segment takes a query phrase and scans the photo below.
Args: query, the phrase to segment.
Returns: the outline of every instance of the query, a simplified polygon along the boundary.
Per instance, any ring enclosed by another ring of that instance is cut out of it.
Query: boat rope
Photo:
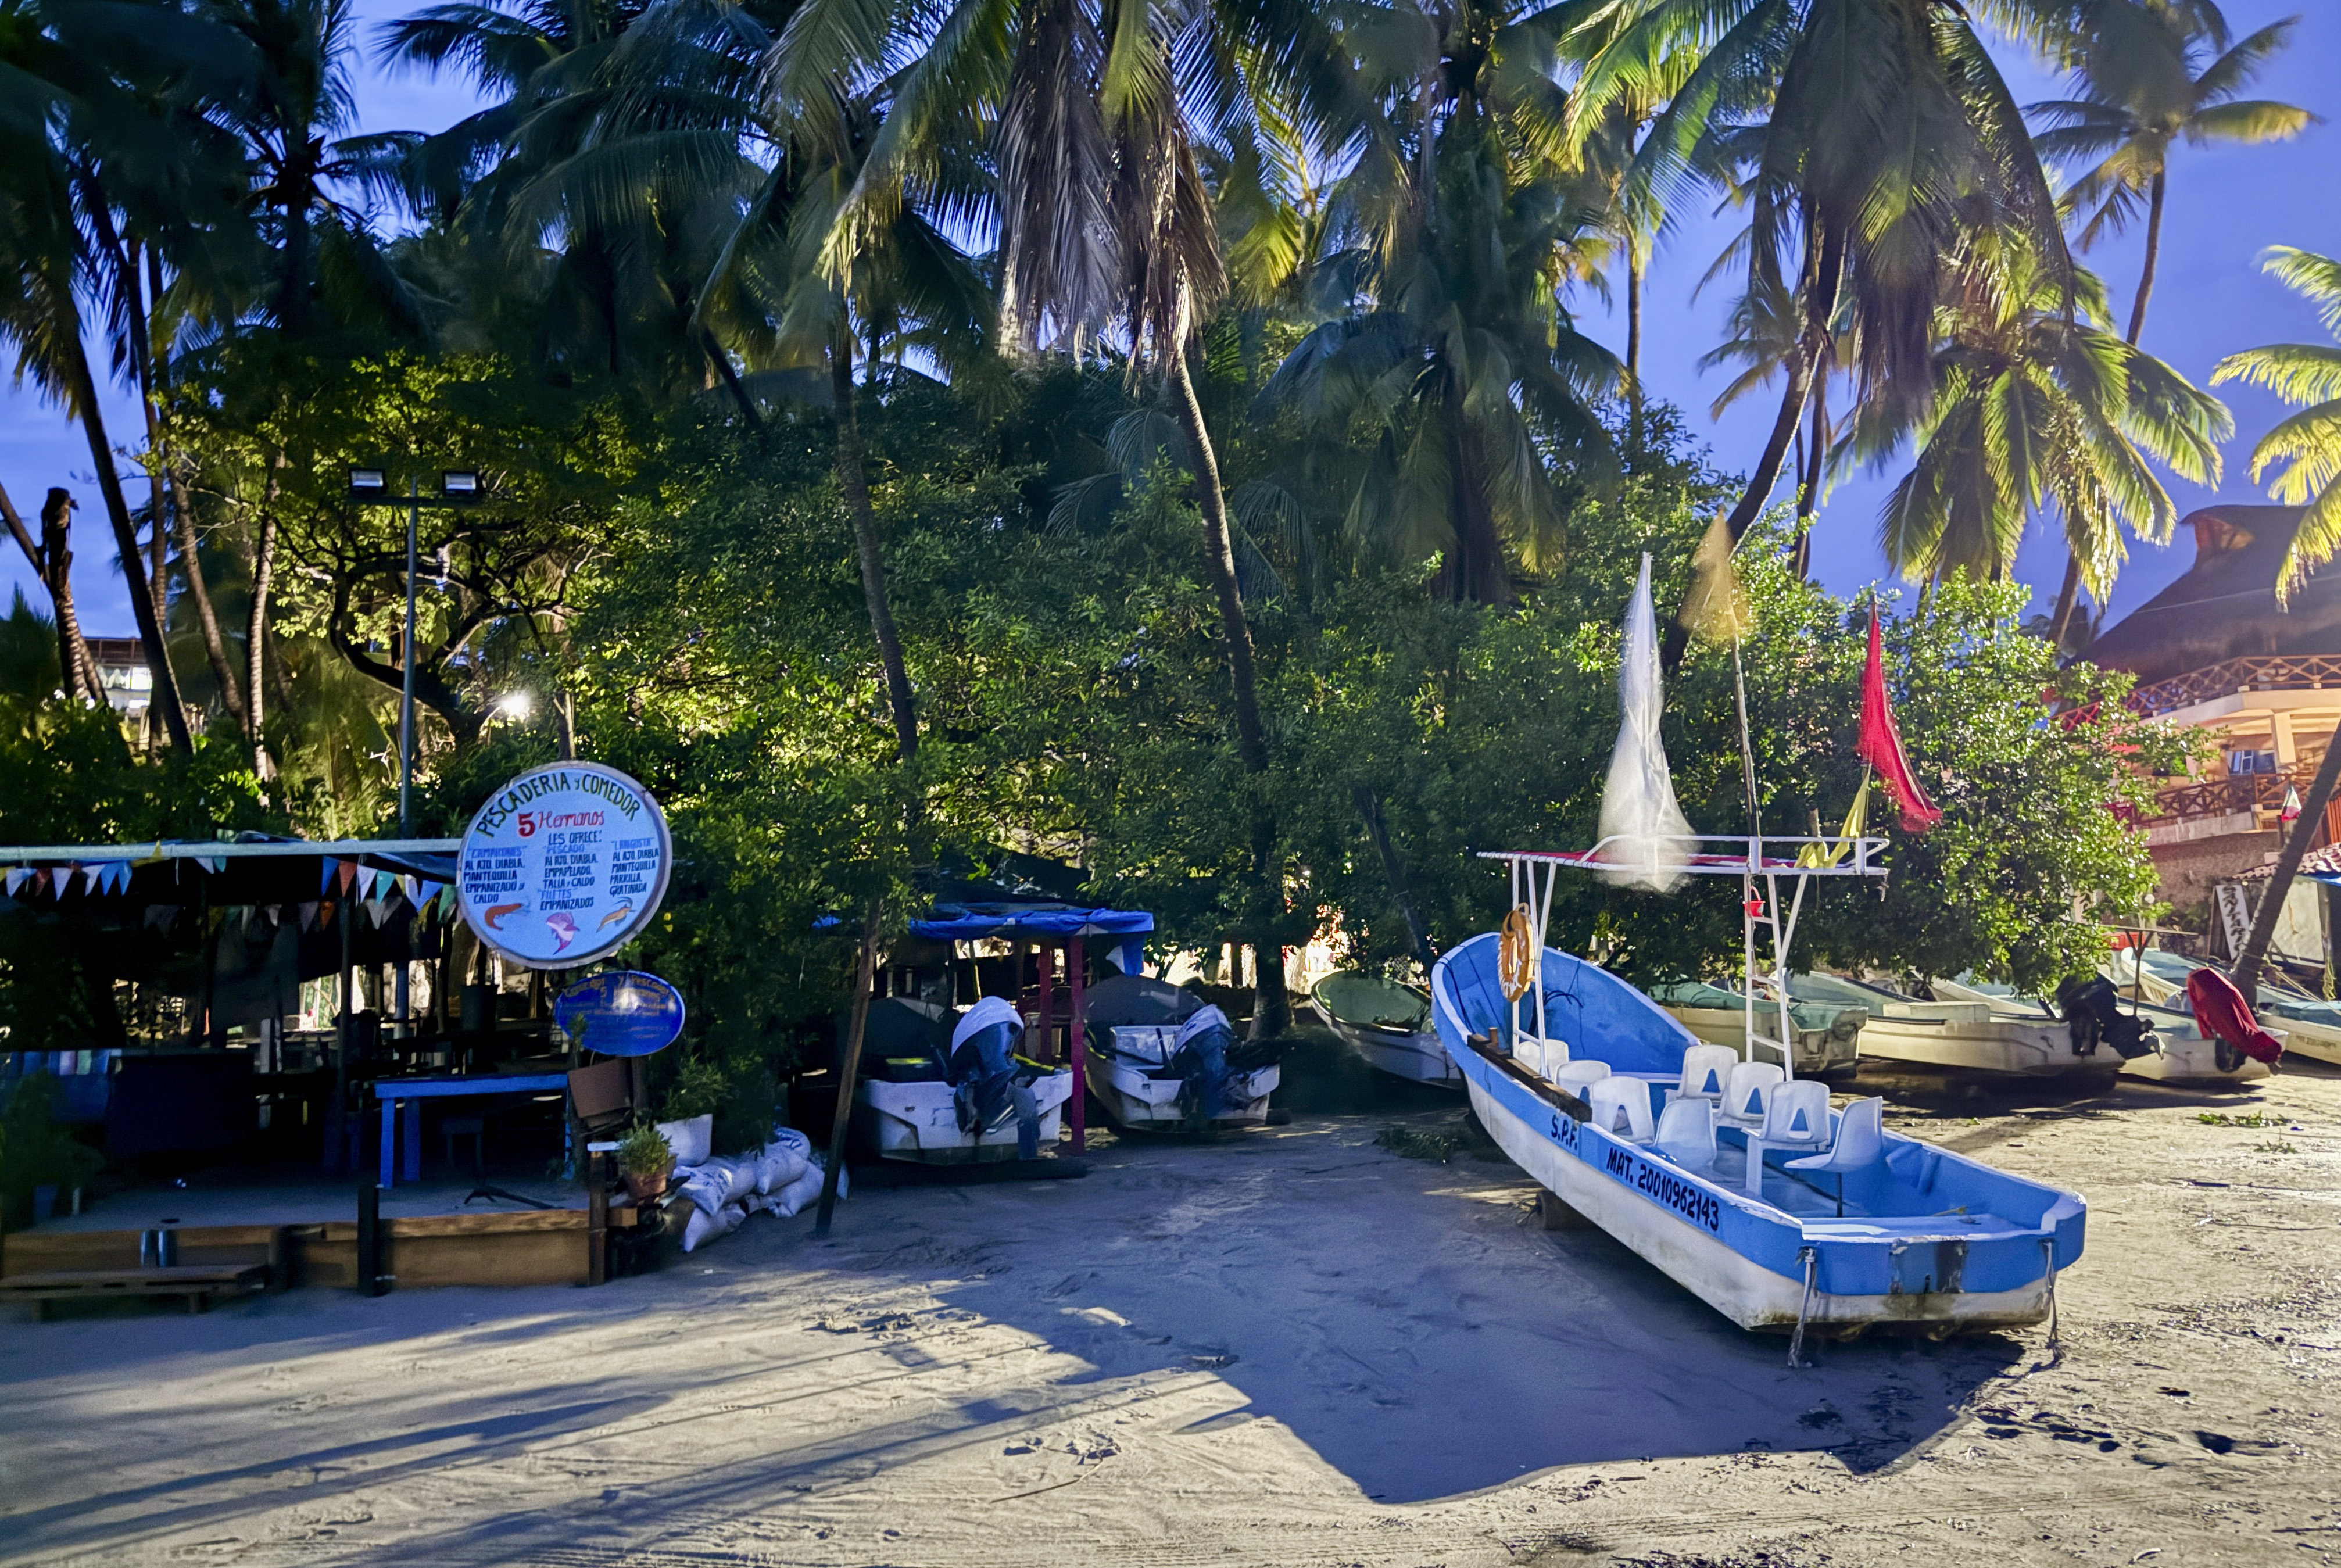
[[[1816,1283],[1818,1255],[1817,1248],[1808,1245],[1799,1249],[1799,1257],[1804,1266],[1804,1283],[1798,1315],[1788,1353],[1788,1366],[1793,1370],[1810,1364],[1802,1360],[1802,1346]]]
[[[2054,1259],[2054,1237],[2042,1239],[2042,1245],[2047,1273],[2047,1285],[2048,1317],[2047,1345],[2053,1349],[2059,1345],[2059,1328],[2056,1291],[2057,1273]]]

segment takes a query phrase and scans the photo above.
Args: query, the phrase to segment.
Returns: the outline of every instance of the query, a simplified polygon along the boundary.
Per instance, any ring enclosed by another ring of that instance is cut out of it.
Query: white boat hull
[[[1345,1024],[1329,1013],[1321,1004],[1312,1004],[1330,1029],[1355,1054],[1375,1069],[1410,1082],[1448,1088],[1461,1088],[1463,1074],[1449,1057],[1435,1033],[1380,1030]]]
[[[972,1134],[960,1130],[953,1087],[941,1082],[892,1083],[864,1079],[855,1090],[854,1127],[858,1135],[882,1157],[915,1163],[952,1164],[1015,1159],[1018,1154],[1018,1129],[1013,1114]],[[1061,1137],[1062,1112],[1073,1089],[1071,1070],[1061,1069],[1037,1079],[1034,1088],[1041,1113],[1039,1144],[1043,1150],[1053,1148]]]
[[[1862,1043],[1861,1034],[1841,1041],[1834,1038],[1830,1030],[1798,1028],[1793,1042],[1795,1072],[1801,1076],[1831,1076],[1856,1073]],[[1746,1056],[1746,1021],[1743,1013],[1734,1009],[1694,1007],[1662,1004],[1668,1012],[1679,1020],[1703,1043],[1724,1045]],[[1758,1016],[1773,1017],[1768,1012]]]
[[[2223,1068],[2218,1064],[2216,1041],[2197,1035],[2174,1036],[2157,1030],[2161,1049],[2125,1061],[2121,1074],[2161,1082],[2245,1082],[2271,1076],[2269,1066],[2246,1057],[2236,1068]],[[2294,1041],[2287,1037],[2284,1042],[2288,1052],[2294,1048]],[[2282,1035],[2282,1032],[2271,1029],[2269,1034]]]
[[[2119,1069],[2122,1060],[2107,1047],[2089,1056],[2075,1055],[2066,1024],[2052,1019],[2036,1023],[2009,1019],[1936,1022],[1892,1017],[1874,1017],[1863,1027],[1859,1045],[1864,1057],[2029,1076],[2110,1077]]]
[[[1176,1078],[1151,1078],[1144,1066],[1108,1057],[1094,1050],[1088,1054],[1087,1079],[1090,1092],[1116,1124],[1126,1128],[1177,1128],[1187,1124],[1178,1102],[1182,1082]],[[1274,1064],[1230,1076],[1227,1087],[1228,1113],[1210,1121],[1216,1126],[1265,1124],[1268,1116],[1270,1096],[1280,1082],[1280,1067]]]
[[[2046,1278],[2016,1289],[1991,1293],[1955,1291],[1880,1294],[1837,1294],[1816,1289],[1808,1305],[1802,1281],[1780,1274],[1743,1255],[1704,1229],[1561,1147],[1542,1129],[1531,1127],[1476,1080],[1467,1080],[1473,1109],[1494,1140],[1517,1164],[1571,1208],[1745,1330],[1790,1331],[1802,1314],[1807,1326],[1843,1333],[1878,1324],[1908,1324],[1944,1333],[2033,1325],[2047,1316],[2050,1291]]]

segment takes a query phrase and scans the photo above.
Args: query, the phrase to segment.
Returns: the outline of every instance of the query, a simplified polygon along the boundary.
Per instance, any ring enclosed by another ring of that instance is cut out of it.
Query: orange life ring
[[[1524,904],[1512,909],[1504,919],[1499,936],[1499,982],[1507,1000],[1516,1002],[1526,994],[1534,980],[1534,938],[1529,909]]]

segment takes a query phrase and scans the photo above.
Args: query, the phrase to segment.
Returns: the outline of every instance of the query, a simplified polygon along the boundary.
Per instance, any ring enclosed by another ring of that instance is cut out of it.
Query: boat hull
[[[1180,1079],[1151,1076],[1145,1065],[1114,1058],[1094,1050],[1088,1054],[1087,1077],[1089,1091],[1116,1125],[1127,1129],[1178,1130],[1190,1125],[1177,1101],[1182,1084]],[[1228,1113],[1210,1121],[1213,1127],[1265,1124],[1269,1114],[1270,1097],[1281,1080],[1280,1064],[1271,1063],[1250,1071],[1231,1074],[1228,1082]]]
[[[1888,1131],[1878,1156],[1819,1186],[1781,1165],[1778,1151],[1765,1160],[1755,1196],[1746,1190],[1748,1139],[1733,1126],[1718,1128],[1716,1161],[1693,1169],[1592,1124],[1589,1106],[1529,1070],[1511,1054],[1512,1008],[1498,988],[1495,937],[1474,937],[1442,956],[1433,978],[1434,1024],[1465,1075],[1473,1109],[1499,1145],[1548,1191],[1746,1330],[1791,1330],[1798,1322],[1838,1335],[1893,1324],[1935,1334],[2036,1324],[2052,1309],[2055,1273],[2081,1257],[2087,1207],[2079,1197]],[[1544,1015],[1560,1018],[1572,1060],[1600,1061],[1657,1098],[1679,1075],[1686,1037],[1680,1025],[1639,992],[1590,965],[1548,948],[1544,954]]]
[[[2121,1060],[2107,1049],[2086,1057],[2073,1054],[2068,1032],[2063,1024],[1991,1020],[1974,1023],[1874,1017],[1864,1027],[1859,1041],[1864,1057],[2034,1077],[2111,1078],[2121,1067]]]
[[[957,1164],[1013,1159],[1018,1156],[1017,1125],[1012,1114],[974,1134],[960,1130],[953,1087],[941,1082],[902,1083],[865,1080],[856,1087],[853,1124],[857,1136],[883,1158],[920,1164]],[[1034,1085],[1041,1112],[1039,1141],[1041,1150],[1052,1149],[1060,1140],[1063,1110],[1073,1088],[1070,1068],[1039,1077]]]
[[[1332,1033],[1355,1054],[1376,1069],[1410,1082],[1452,1089],[1461,1089],[1464,1079],[1435,1033],[1381,1030],[1343,1023],[1318,1004],[1316,1009]]]

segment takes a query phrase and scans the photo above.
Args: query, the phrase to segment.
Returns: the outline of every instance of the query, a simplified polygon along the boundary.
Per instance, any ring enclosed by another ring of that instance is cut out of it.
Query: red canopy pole
[[[1036,966],[1039,1022],[1036,1038],[1028,1035],[1027,1049],[1034,1061],[1051,1064],[1055,1059],[1053,991],[1054,949],[1045,942],[1037,946]]]
[[[1077,1156],[1085,1153],[1085,945],[1083,937],[1075,934],[1068,940],[1067,953],[1071,995],[1071,1024],[1068,1038],[1068,1058],[1073,1075],[1070,1106],[1073,1152]]]

